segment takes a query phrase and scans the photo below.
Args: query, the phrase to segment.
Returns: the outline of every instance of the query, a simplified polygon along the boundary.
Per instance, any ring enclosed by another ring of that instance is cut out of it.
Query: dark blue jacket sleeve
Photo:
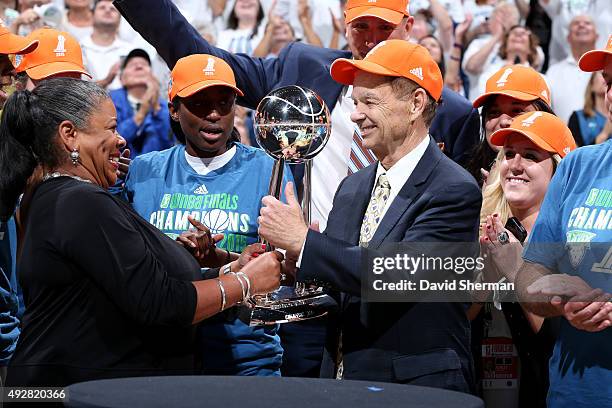
[[[430,133],[437,142],[443,142],[445,147],[445,153],[454,161],[463,166],[467,163],[474,148],[480,141],[480,117],[477,110],[473,108],[469,101],[460,95],[444,87],[442,95],[442,101],[431,124]]]

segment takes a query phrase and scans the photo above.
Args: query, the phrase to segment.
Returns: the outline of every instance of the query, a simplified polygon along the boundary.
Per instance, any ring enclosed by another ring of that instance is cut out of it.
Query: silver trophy
[[[324,147],[331,133],[330,114],[325,102],[314,91],[298,86],[286,86],[272,91],[260,102],[256,110],[255,121],[256,138],[262,149],[275,160],[270,185],[269,194],[280,199],[284,168],[285,164],[305,164],[305,171],[303,183],[304,189],[302,205],[305,220],[310,226],[311,218],[311,178],[312,160]],[[252,311],[250,325],[255,326],[298,321],[324,316],[335,302],[324,293],[322,288],[297,282],[294,286],[282,286],[275,292],[255,299],[255,306]],[[272,246],[267,243],[267,250],[274,250]]]

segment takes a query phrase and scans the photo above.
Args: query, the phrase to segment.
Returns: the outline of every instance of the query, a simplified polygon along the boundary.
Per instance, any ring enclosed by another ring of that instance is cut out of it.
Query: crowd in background
[[[578,1],[572,0],[419,0],[410,2],[410,11],[415,19],[411,39],[427,48],[442,70],[446,85],[472,101],[484,92],[486,80],[502,66],[516,63],[532,67],[544,75],[550,88],[553,109],[573,130],[579,145],[592,144],[605,141],[612,130],[602,114],[603,104],[603,91],[601,75],[584,73],[577,67],[577,60],[584,52],[605,45],[607,34],[612,31],[612,9],[605,0]],[[293,41],[334,48],[346,47],[342,17],[344,2],[339,0],[174,0],[175,4],[192,25],[211,43],[229,51],[263,57],[278,55],[285,45]],[[85,67],[97,82],[110,90],[121,88],[121,62],[133,48],[141,48],[147,52],[150,65],[146,70],[148,88],[164,106],[170,70],[154,50],[119,14],[111,3],[85,0],[4,0],[0,3],[0,16],[13,32],[24,35],[44,25],[68,32],[78,40],[82,49]],[[238,112],[237,124],[243,142],[255,145],[247,110]],[[158,137],[172,141],[172,137],[164,133]],[[160,145],[168,147],[164,139]]]

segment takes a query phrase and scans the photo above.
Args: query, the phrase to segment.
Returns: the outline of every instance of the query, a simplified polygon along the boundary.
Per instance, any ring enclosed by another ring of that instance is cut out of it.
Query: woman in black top
[[[6,102],[0,125],[0,215],[3,219],[11,216],[17,200],[36,167],[41,168],[44,176],[29,198],[18,268],[26,306],[21,335],[8,370],[7,384],[23,386],[64,386],[76,382],[104,378],[191,373],[193,368],[192,325],[242,301],[250,288],[250,295],[267,293],[279,287],[280,272],[279,254],[271,253],[260,256],[242,269],[242,273],[225,275],[217,279],[201,280],[200,265],[187,251],[136,214],[129,205],[109,194],[106,189],[115,183],[120,149],[126,142],[117,132],[115,108],[105,91],[93,83],[71,79],[49,79],[32,91],[17,92]]]

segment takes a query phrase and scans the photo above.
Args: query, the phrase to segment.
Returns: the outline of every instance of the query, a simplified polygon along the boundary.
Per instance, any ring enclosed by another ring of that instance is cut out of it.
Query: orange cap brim
[[[91,74],[86,71],[76,64],[68,62],[53,62],[31,67],[18,67],[17,72],[21,72],[25,71],[30,78],[37,80],[44,79],[55,75],[67,73],[79,73],[92,78]]]
[[[503,91],[498,91],[486,93],[480,96],[474,100],[473,105],[474,108],[477,108],[483,105],[489,97],[496,95],[503,95],[511,97],[511,98],[523,101],[532,101],[543,98],[539,96],[527,93],[521,91],[511,90],[505,90]]]
[[[374,74],[385,76],[397,77],[402,75],[372,62],[364,60],[351,60],[342,58],[342,59],[335,60],[330,69],[331,76],[336,81],[345,85],[352,85],[357,71],[363,71]]]
[[[491,135],[491,144],[498,146],[503,146],[507,138],[512,134],[520,134],[526,137],[534,143],[539,147],[551,153],[555,153],[560,155],[561,157],[565,157],[565,153],[560,153],[555,150],[552,146],[542,139],[537,135],[531,132],[509,128],[500,129],[495,132]]]
[[[26,54],[31,52],[37,48],[39,40],[31,40],[25,37],[22,37],[9,33],[0,36],[0,53],[5,54]]]
[[[603,69],[606,61],[606,56],[612,55],[612,51],[608,50],[593,50],[586,53],[580,58],[579,63],[579,68],[583,71],[587,72],[591,72],[598,71]]]
[[[400,12],[380,7],[364,6],[351,8],[345,11],[345,22],[349,23],[357,18],[362,17],[374,17],[379,18],[395,25],[399,24],[403,18],[404,14]]]
[[[226,82],[218,80],[213,80],[209,81],[202,81],[191,85],[179,91],[174,95],[170,95],[172,100],[176,95],[183,98],[188,97],[206,88],[214,86],[225,86],[231,88],[236,91],[239,96],[244,96],[243,92],[238,88]]]

